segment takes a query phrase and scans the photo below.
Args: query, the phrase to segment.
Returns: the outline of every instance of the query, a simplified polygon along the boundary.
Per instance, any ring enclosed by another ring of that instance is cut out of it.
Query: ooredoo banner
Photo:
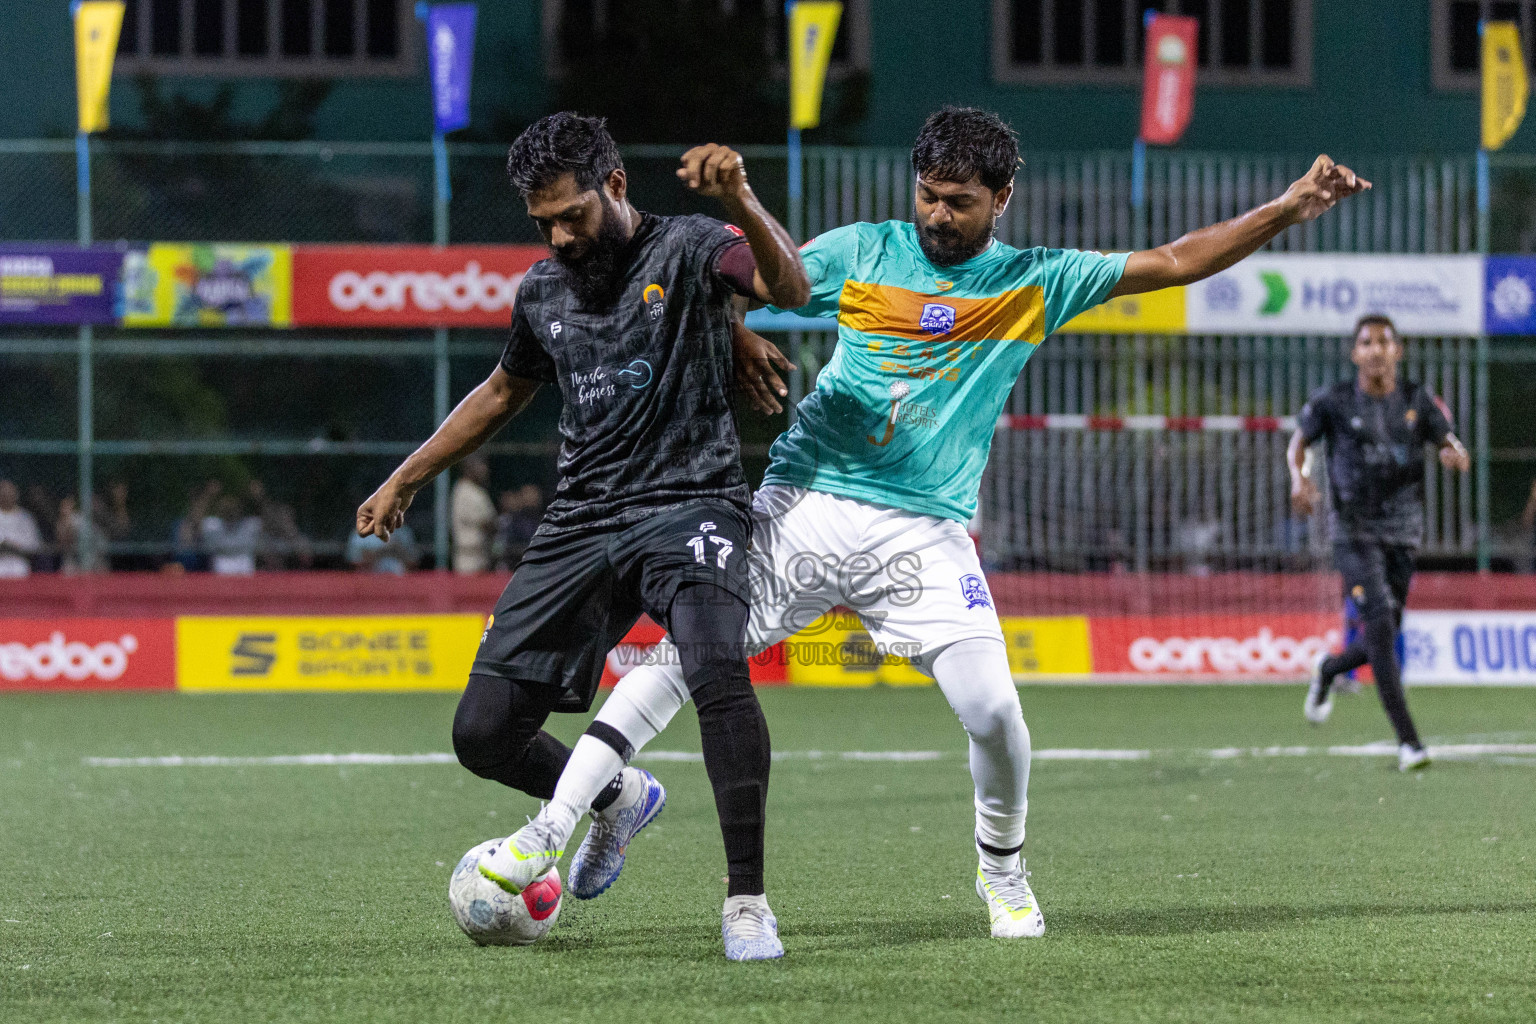
[[[0,619],[0,690],[70,689],[174,689],[176,681],[175,631],[173,619],[100,619],[80,618],[52,620]]]
[[[1339,617],[1322,614],[1253,614],[1095,618],[1089,620],[1094,675],[1140,678],[1251,680],[1305,679],[1317,655],[1340,647],[1342,634]]]
[[[295,246],[293,252],[293,325],[300,326],[371,327],[418,327],[425,326],[506,328],[524,272],[549,253],[541,246]]]

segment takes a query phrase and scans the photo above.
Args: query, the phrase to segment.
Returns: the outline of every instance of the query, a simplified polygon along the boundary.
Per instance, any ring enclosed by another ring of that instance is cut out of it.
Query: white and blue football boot
[[[486,850],[479,859],[478,868],[480,874],[511,894],[520,894],[525,888],[546,875],[555,866],[563,852],[563,848],[557,844],[551,829],[541,814],[511,836]]]
[[[722,924],[722,932],[726,959],[734,961],[768,960],[784,957],[784,948],[778,937],[776,918],[769,907],[764,895],[730,897],[725,901]]]
[[[616,881],[624,865],[628,845],[639,832],[658,817],[665,805],[666,791],[656,778],[642,769],[626,767],[623,792],[618,800],[601,812],[593,811],[591,827],[571,861],[566,882],[568,893],[585,901],[601,895]]]
[[[1045,929],[1045,923],[1021,862],[1019,869],[1006,872],[991,872],[978,865],[976,880],[976,893],[987,904],[991,921],[991,936],[998,938],[1030,938],[1043,936]]]

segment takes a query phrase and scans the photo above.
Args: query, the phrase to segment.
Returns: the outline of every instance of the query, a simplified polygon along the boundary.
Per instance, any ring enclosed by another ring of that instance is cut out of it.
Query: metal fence
[[[1296,542],[1285,522],[1281,436],[1003,435],[997,439],[982,506],[989,554],[1000,563],[1167,562],[1200,533],[1210,557],[1277,557]],[[434,238],[431,148],[428,144],[128,142],[93,141],[93,217],[97,239],[427,242]],[[1281,414],[1295,411],[1310,389],[1347,371],[1334,343],[1297,337],[1177,338],[1061,337],[1042,348],[1016,386],[1009,409],[1031,413]],[[1011,244],[1113,249],[1160,243],[1275,196],[1307,167],[1310,157],[1168,152],[1149,156],[1145,205],[1133,207],[1130,153],[1027,154],[999,235]],[[1271,247],[1289,251],[1471,252],[1480,240],[1473,160],[1469,157],[1348,159],[1376,187],[1318,221],[1286,231]],[[804,206],[788,217],[785,152],[781,147],[746,147],[751,177],[770,209],[801,225],[806,237],[842,223],[908,217],[912,193],[907,152],[889,149],[807,148]],[[1486,342],[1442,338],[1414,345],[1409,369],[1445,395],[1481,459],[1475,481],[1432,478],[1432,515],[1426,553],[1465,557],[1491,538],[1487,414],[1489,360]],[[71,141],[0,141],[0,238],[33,240],[74,238],[77,215]],[[501,146],[455,145],[449,147],[453,196],[446,210],[449,241],[520,242],[537,238],[504,177]],[[1507,248],[1529,248],[1536,236],[1536,165],[1495,158],[1493,240]],[[640,206],[665,213],[712,209],[680,188],[672,174],[681,146],[626,149],[632,192]],[[345,453],[304,438],[266,438],[258,442],[160,438],[155,453],[250,452],[262,446],[332,457]],[[0,359],[79,354],[84,342],[0,334]],[[805,368],[794,388],[802,393],[830,352],[835,335],[807,334],[790,338]],[[132,343],[136,358],[172,357],[192,342],[218,348],[217,338],[186,335]],[[411,347],[446,381],[446,344]],[[0,438],[0,451],[41,453],[37,438]],[[330,358],[348,358],[344,346],[315,345]],[[258,339],[240,358],[260,357],[265,343]],[[273,350],[292,357],[295,347],[272,338]],[[114,452],[111,441],[87,444],[88,451]],[[359,361],[379,354],[364,344]]]

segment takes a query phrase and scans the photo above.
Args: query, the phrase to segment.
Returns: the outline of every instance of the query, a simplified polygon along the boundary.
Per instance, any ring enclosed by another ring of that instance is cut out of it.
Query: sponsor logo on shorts
[[[967,610],[983,607],[992,609],[993,605],[984,580],[981,576],[974,574],[961,575],[959,581],[962,595],[967,602]]]

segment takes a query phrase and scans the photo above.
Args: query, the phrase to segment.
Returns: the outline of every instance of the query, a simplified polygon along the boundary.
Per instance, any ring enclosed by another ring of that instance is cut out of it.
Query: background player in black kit
[[[1469,454],[1454,434],[1446,406],[1425,386],[1398,378],[1398,366],[1404,352],[1394,324],[1386,316],[1370,315],[1357,322],[1350,358],[1358,368],[1357,378],[1319,390],[1302,409],[1288,449],[1292,505],[1299,515],[1313,513],[1319,489],[1306,471],[1306,447],[1326,438],[1328,475],[1332,498],[1330,521],[1335,560],[1347,595],[1353,599],[1364,623],[1363,640],[1322,661],[1307,693],[1304,709],[1307,719],[1320,725],[1332,711],[1330,687],[1335,676],[1370,663],[1381,701],[1399,740],[1399,769],[1425,768],[1430,761],[1408,712],[1395,645],[1424,523],[1424,444],[1436,445],[1442,465],[1465,473],[1470,465]]]
[[[550,712],[588,710],[607,654],[645,611],[674,635],[699,716],[705,764],[717,802],[729,868],[727,955],[740,960],[783,955],[763,886],[763,828],[770,755],[767,727],[750,682],[742,640],[747,616],[748,491],[732,407],[732,300],[736,294],[792,308],[805,303],[810,285],[795,244],[752,194],[740,155],[722,146],[698,146],[683,156],[679,176],[700,194],[719,197],[737,227],[704,216],[662,217],[641,213],[628,201],[626,172],[603,120],[559,112],[530,125],[511,146],[507,170],[554,255],[530,268],[518,291],[509,340],[499,365],[358,511],[357,531],[388,538],[421,486],[487,441],[524,407],[541,384],[557,384],[563,396],[558,491],[490,619],[453,725],[453,741],[461,763],[475,773],[543,799],[551,798],[572,751],[541,729]],[[610,784],[593,804],[594,830],[608,829],[606,848],[619,849],[660,811],[666,794],[650,774],[624,766],[633,750],[617,731],[595,723],[578,743],[602,745]],[[514,893],[548,872],[560,855],[524,830],[482,858],[481,872]],[[576,859],[567,885],[577,897],[595,896],[617,876],[617,866]]]

